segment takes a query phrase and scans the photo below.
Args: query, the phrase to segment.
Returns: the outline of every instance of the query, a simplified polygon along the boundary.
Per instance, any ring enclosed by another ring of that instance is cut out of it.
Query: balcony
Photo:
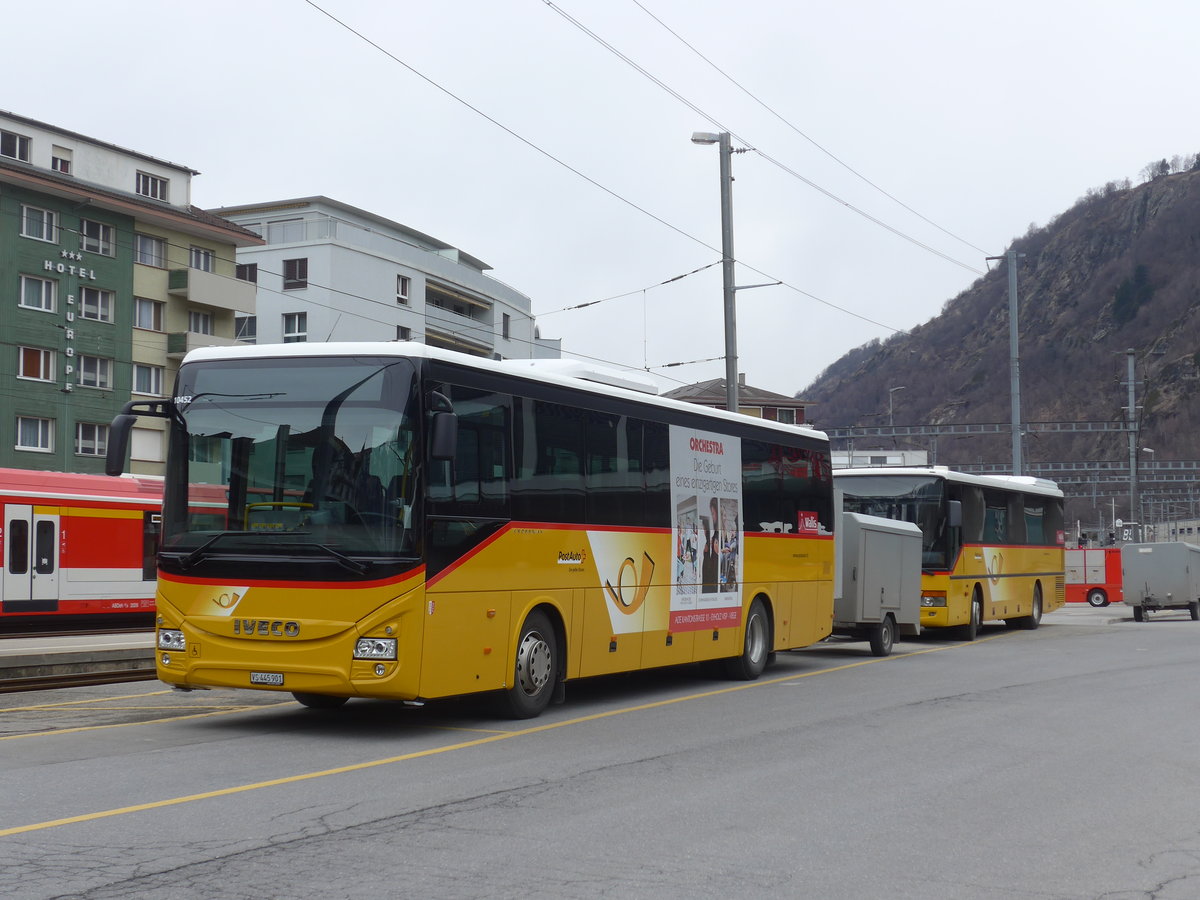
[[[190,351],[198,348],[218,346],[231,346],[243,343],[233,338],[190,332],[176,332],[167,334],[167,359],[180,360]]]
[[[256,284],[231,277],[191,268],[170,270],[168,278],[168,295],[185,299],[192,304],[244,313],[255,312]]]

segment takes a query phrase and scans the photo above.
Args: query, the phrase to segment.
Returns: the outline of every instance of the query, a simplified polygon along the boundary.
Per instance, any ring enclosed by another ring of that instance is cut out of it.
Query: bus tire
[[[871,629],[869,635],[869,641],[872,654],[877,657],[885,657],[891,654],[895,638],[895,624],[891,615],[887,615],[883,621]]]
[[[1029,630],[1036,630],[1041,623],[1043,605],[1041,585],[1035,585],[1030,616],[1020,617],[1017,621],[1020,627]]]
[[[528,615],[523,624],[517,642],[512,684],[502,695],[501,711],[512,718],[520,719],[537,717],[549,704],[554,694],[560,665],[557,636],[549,617],[540,610],[535,610]]]
[[[292,692],[293,698],[299,703],[307,708],[321,710],[330,710],[339,708],[347,702],[348,698],[330,695],[301,692]]]
[[[970,617],[969,622],[965,625],[961,626],[961,636],[964,641],[973,641],[976,639],[982,619],[982,597],[977,587],[972,598]]]
[[[1191,620],[1195,621],[1200,620],[1200,601],[1192,601],[1188,606]]]
[[[756,680],[766,668],[771,646],[771,629],[764,603],[757,597],[751,604],[745,620],[743,650],[741,655],[723,660],[723,669],[727,678],[738,680]]]
[[[1145,609],[1141,606],[1135,606],[1133,609],[1133,617],[1135,622],[1143,622],[1145,619]]]
[[[1109,606],[1109,601],[1104,590],[1098,588],[1094,588],[1087,594],[1087,601],[1090,606],[1098,608]]]

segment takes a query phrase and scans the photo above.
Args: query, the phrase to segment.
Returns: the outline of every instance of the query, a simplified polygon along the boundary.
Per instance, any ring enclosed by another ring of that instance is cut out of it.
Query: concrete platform
[[[58,687],[68,683],[85,683],[92,681],[142,680],[154,676],[154,632],[148,631],[144,633],[54,636],[31,638],[0,638],[0,691],[37,689],[41,685]]]

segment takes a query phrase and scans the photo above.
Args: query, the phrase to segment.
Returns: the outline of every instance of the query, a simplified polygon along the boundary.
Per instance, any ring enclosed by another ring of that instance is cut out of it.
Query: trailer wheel
[[[751,604],[745,621],[743,651],[741,655],[723,660],[723,669],[726,677],[738,680],[756,680],[766,667],[770,653],[771,631],[765,607],[761,600],[757,598]]]
[[[1195,621],[1200,620],[1200,601],[1192,601],[1188,606],[1191,620]]]
[[[501,696],[500,712],[519,719],[536,717],[548,706],[553,696],[560,666],[556,634],[547,614],[539,610],[533,610],[522,625],[517,644],[513,683]]]
[[[348,698],[329,695],[300,692],[293,692],[292,695],[297,702],[310,709],[329,710],[339,708],[347,702]]]
[[[1109,606],[1109,601],[1105,591],[1099,588],[1094,588],[1087,594],[1087,602],[1093,607],[1099,608]]]
[[[1133,609],[1134,622],[1143,622],[1145,619],[1145,611],[1143,606],[1135,606]]]
[[[869,634],[869,641],[872,654],[877,657],[885,657],[891,654],[895,638],[895,624],[891,615],[887,615],[882,622],[872,628]]]

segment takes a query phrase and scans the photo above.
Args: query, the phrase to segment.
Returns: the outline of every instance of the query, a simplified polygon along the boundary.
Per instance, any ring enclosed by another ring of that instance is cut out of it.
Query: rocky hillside
[[[1126,402],[1127,348],[1135,350],[1143,445],[1155,448],[1155,460],[1197,459],[1200,413],[1200,170],[1161,175],[1133,188],[1113,183],[1091,192],[1046,227],[1032,230],[1011,247],[1023,254],[1018,271],[1022,409],[1024,421],[1093,421],[1122,419]],[[1007,265],[1002,261],[967,290],[946,303],[940,315],[906,333],[859,347],[832,365],[797,395],[814,403],[808,417],[819,427],[886,424],[889,386],[906,386],[895,394],[895,424],[1010,422]],[[1039,436],[1027,439],[1025,454],[1029,462],[1128,458],[1127,436]],[[1011,438],[942,438],[937,447],[938,463],[1010,462]]]

